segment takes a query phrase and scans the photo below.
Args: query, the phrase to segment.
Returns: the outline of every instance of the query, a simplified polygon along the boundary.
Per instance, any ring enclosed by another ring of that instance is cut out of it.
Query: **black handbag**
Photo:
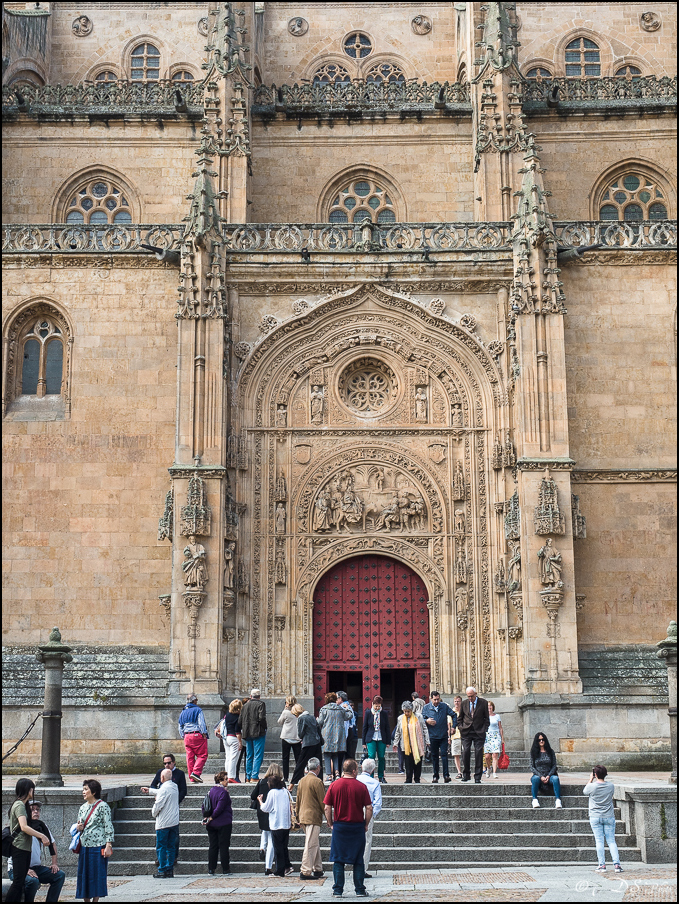
[[[16,838],[21,830],[20,826],[12,833],[9,826],[5,826],[2,830],[2,856],[6,858],[11,857],[11,848]]]

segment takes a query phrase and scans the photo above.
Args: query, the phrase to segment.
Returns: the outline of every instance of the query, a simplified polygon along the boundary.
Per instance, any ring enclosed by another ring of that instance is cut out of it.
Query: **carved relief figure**
[[[422,529],[424,521],[424,503],[421,497],[405,490],[401,490],[398,495],[399,513],[399,521],[401,528],[411,529],[411,523],[417,529]]]
[[[521,589],[521,552],[520,543],[514,543],[512,546],[512,554],[507,566],[507,589],[509,593]]]
[[[426,421],[428,416],[427,403],[427,395],[425,387],[418,387],[418,388],[415,394],[415,415],[417,420],[422,421]]]
[[[275,532],[278,534],[286,532],[286,515],[285,506],[281,503],[279,503],[276,508],[275,517]]]
[[[465,515],[463,509],[457,509],[455,513],[454,529],[456,534],[464,535],[465,531]]]
[[[277,405],[276,418],[276,427],[287,427],[287,407],[282,404]]]
[[[451,425],[455,427],[463,427],[463,414],[461,405],[453,404],[451,407]]]
[[[338,528],[341,529],[345,525],[356,523],[361,520],[363,513],[363,502],[356,494],[353,489],[353,477],[349,474],[347,477],[344,491],[340,505],[340,514],[338,520]]]
[[[184,583],[187,588],[201,590],[203,589],[208,580],[208,574],[206,562],[206,553],[204,547],[196,542],[196,537],[192,534],[188,539],[188,543],[184,550],[184,554],[186,559],[182,564],[182,568],[184,572]]]
[[[314,385],[310,397],[310,412],[311,422],[314,424],[321,424],[323,419],[324,392],[322,387],[318,385]]]
[[[375,530],[379,530],[385,528],[390,531],[392,523],[396,525],[400,524],[399,507],[399,500],[398,495],[394,495],[392,499],[382,511],[375,523]]]
[[[554,547],[552,538],[548,538],[542,548],[538,551],[539,565],[539,571],[541,583],[545,585],[558,586],[562,584],[561,579],[561,575],[563,567],[561,553]]]
[[[225,563],[224,570],[224,589],[233,589],[234,585],[234,566],[235,542],[226,542],[224,550]]]
[[[461,461],[457,461],[455,467],[453,482],[453,499],[458,500],[463,500],[465,497],[465,485],[464,474]]]
[[[329,530],[333,527],[332,510],[332,498],[329,490],[326,486],[321,492],[316,501],[313,522],[313,531],[319,531]]]

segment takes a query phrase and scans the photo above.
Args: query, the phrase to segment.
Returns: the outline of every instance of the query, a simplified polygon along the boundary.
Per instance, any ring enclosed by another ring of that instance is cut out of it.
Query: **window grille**
[[[132,80],[141,80],[148,81],[159,80],[160,76],[160,52],[155,46],[149,43],[143,43],[134,48],[131,55],[131,76]]]
[[[132,222],[129,202],[120,187],[108,179],[98,177],[91,180],[74,192],[68,204],[65,222],[74,224],[79,223],[83,224],[102,225],[113,223],[123,224]]]
[[[194,77],[192,73],[186,70],[180,70],[173,74],[171,79],[173,83],[180,83],[184,84],[194,82]]]
[[[628,65],[618,69],[615,74],[618,77],[624,77],[631,78],[632,81],[636,81],[642,76],[641,70],[637,67],[632,65]]]
[[[582,37],[572,41],[567,45],[565,54],[566,72],[566,77],[582,78],[593,77],[601,77],[600,53],[598,45],[593,41],[587,38]]]
[[[537,66],[530,69],[526,74],[526,79],[543,79],[541,78],[552,79],[552,73],[548,70],[541,66]]]
[[[117,75],[113,71],[109,70],[105,70],[97,74],[95,78],[95,82],[117,82]]]

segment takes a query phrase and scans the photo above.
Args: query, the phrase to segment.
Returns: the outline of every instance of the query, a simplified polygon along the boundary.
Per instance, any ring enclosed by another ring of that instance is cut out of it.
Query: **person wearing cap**
[[[413,777],[416,784],[421,782],[422,763],[429,741],[428,729],[424,718],[420,715],[415,715],[412,701],[403,701],[402,706],[403,715],[399,716],[394,737],[394,750],[403,749],[405,761],[406,777],[405,783],[413,783]]]
[[[207,740],[208,736],[207,728],[203,712],[197,703],[197,696],[192,693],[187,696],[187,702],[179,717],[179,731],[185,746],[187,762],[187,770],[190,782],[195,783],[203,783],[201,776],[203,768],[207,760],[208,752]]]
[[[258,688],[252,688],[250,698],[244,705],[241,714],[241,733],[246,749],[246,771],[245,783],[257,783],[259,779],[259,773],[263,759],[267,731],[266,704],[260,699],[262,691]]]
[[[55,840],[51,832],[41,818],[42,801],[34,800],[29,800],[26,805],[31,817],[31,827],[37,832],[41,833],[49,838],[49,850],[51,857],[51,862],[49,866],[43,864],[41,858],[42,845],[37,836],[31,836],[32,843],[30,864],[24,887],[24,901],[33,902],[41,885],[50,885],[46,897],[47,902],[58,902],[66,876],[65,872],[58,867],[57,854]],[[8,877],[13,880],[12,858],[8,858]]]

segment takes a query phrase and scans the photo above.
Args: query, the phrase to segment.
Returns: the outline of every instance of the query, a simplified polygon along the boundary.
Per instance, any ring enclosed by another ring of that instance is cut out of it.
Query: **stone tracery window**
[[[360,60],[368,56],[372,51],[372,43],[369,37],[365,34],[361,32],[353,32],[345,38],[343,45],[344,51],[350,58]]]
[[[396,398],[397,386],[396,378],[392,370],[384,362],[363,358],[346,367],[340,377],[338,387],[340,396],[349,409],[358,414],[365,416],[373,415],[389,408]]]
[[[22,420],[22,411],[28,404],[32,419],[59,419],[68,415],[70,407],[70,364],[72,337],[70,327],[64,316],[47,303],[40,302],[25,309],[9,323],[5,339],[7,359],[6,368],[6,378],[3,388],[3,414],[17,411]]]
[[[73,192],[67,204],[65,219],[67,223],[77,223],[97,225],[104,225],[112,223],[122,224],[131,223],[132,219],[129,202],[122,189],[107,177],[98,177],[89,180]]]
[[[566,76],[576,78],[601,77],[600,51],[598,45],[589,38],[581,37],[572,41],[567,45],[565,50]]]
[[[347,69],[338,63],[332,62],[327,62],[318,68],[313,75],[312,83],[315,85],[326,84],[349,84],[352,79]]]
[[[117,76],[114,71],[109,70],[105,70],[95,75],[95,81],[99,83],[116,82],[117,80]]]
[[[530,69],[526,74],[526,79],[541,79],[543,78],[548,79],[552,79],[552,73],[548,70],[542,66],[537,66]]]
[[[631,78],[632,81],[636,81],[642,76],[641,70],[637,66],[631,65],[627,65],[618,69],[615,73],[616,77],[624,77]]]
[[[132,80],[156,81],[160,79],[160,52],[153,44],[145,42],[136,46],[131,53],[131,76]]]
[[[345,184],[333,197],[329,211],[329,222],[334,223],[356,223],[367,220],[376,223],[384,224],[396,222],[396,216],[392,200],[387,191],[373,179],[367,176],[361,176]]]
[[[652,177],[638,172],[630,171],[612,180],[602,194],[599,215],[600,220],[613,221],[638,222],[645,220],[664,220],[668,218],[667,206],[662,189]]]
[[[174,73],[171,78],[172,82],[176,84],[188,84],[194,82],[194,76],[190,71],[186,70],[179,70]]]
[[[389,61],[385,61],[375,65],[369,69],[366,75],[366,81],[378,84],[384,83],[393,84],[401,84],[405,83],[405,75],[401,67],[396,64]]]

